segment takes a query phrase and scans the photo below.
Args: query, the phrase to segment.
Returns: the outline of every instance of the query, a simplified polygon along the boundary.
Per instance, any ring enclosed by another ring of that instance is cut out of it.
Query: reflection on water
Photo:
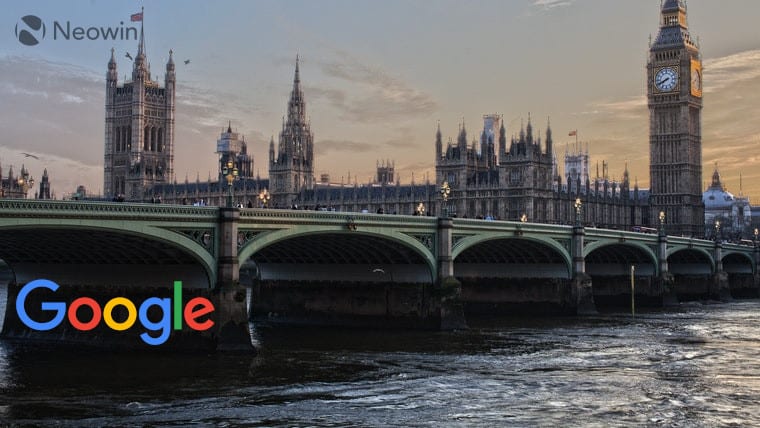
[[[520,319],[476,324],[468,331],[450,333],[303,328],[299,329],[272,328],[258,331],[262,347],[260,355],[180,354],[134,354],[52,348],[0,342],[0,421],[25,424],[100,425],[167,424],[171,425],[214,424],[343,426],[474,425],[484,426],[587,425],[675,425],[679,426],[760,425],[760,360],[760,330],[756,329],[759,301],[714,305],[686,305],[674,311],[644,313],[634,319],[618,313],[589,318]]]

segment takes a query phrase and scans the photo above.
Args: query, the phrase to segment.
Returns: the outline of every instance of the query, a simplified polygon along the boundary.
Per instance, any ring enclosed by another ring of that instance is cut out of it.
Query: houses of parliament
[[[113,55],[107,67],[104,191],[107,198],[191,204],[224,205],[228,186],[223,171],[232,164],[239,174],[233,184],[236,204],[249,207],[296,208],[412,215],[449,215],[461,217],[568,224],[575,220],[574,201],[582,200],[581,220],[586,225],[630,230],[634,226],[659,227],[659,212],[665,212],[667,234],[699,237],[704,235],[704,207],[701,188],[701,137],[702,75],[700,51],[688,30],[686,6],[682,0],[665,0],[662,5],[658,36],[651,42],[646,69],[650,133],[649,144],[651,189],[638,189],[624,165],[621,180],[610,180],[606,163],[592,175],[588,149],[578,144],[564,155],[564,176],[560,176],[550,122],[539,132],[531,117],[510,136],[500,115],[484,115],[482,128],[469,135],[464,121],[453,138],[444,138],[440,123],[431,144],[435,157],[435,181],[400,184],[393,161],[378,162],[376,178],[368,183],[333,183],[327,174],[315,177],[314,136],[306,116],[306,98],[302,88],[298,58],[286,114],[276,145],[273,137],[269,145],[268,178],[253,177],[253,158],[248,152],[247,142],[227,124],[216,144],[219,161],[219,176],[215,179],[176,182],[173,178],[175,73],[171,51],[163,84],[150,80],[142,31],[130,81],[119,85]],[[444,184],[450,189],[445,202],[440,190]]]

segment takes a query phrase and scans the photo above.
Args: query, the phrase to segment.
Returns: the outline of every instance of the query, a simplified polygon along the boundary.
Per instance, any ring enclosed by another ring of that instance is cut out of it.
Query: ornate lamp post
[[[228,187],[227,204],[228,209],[233,207],[233,185],[234,181],[238,176],[238,170],[235,166],[232,160],[228,160],[227,164],[225,166],[222,171],[223,176],[226,178]]]
[[[449,215],[447,203],[449,197],[451,193],[451,189],[448,182],[446,181],[445,180],[441,186],[440,191],[443,201],[443,207],[444,215],[445,217],[449,217]]]
[[[715,240],[716,242],[720,241],[720,229],[721,225],[720,220],[716,220],[715,223]]]
[[[576,198],[574,205],[576,217],[575,218],[575,225],[580,227],[581,223],[581,215],[582,203],[580,199],[581,198]]]
[[[34,186],[34,178],[30,177],[28,173],[19,176],[17,181],[18,185],[22,192],[26,199],[28,191]]]
[[[754,235],[753,242],[754,246],[757,247],[758,241],[758,237],[760,230],[759,232],[758,228],[754,228],[753,237]]]
[[[267,189],[264,189],[259,193],[258,198],[262,204],[262,208],[267,208],[269,202],[271,198],[271,196]]]
[[[425,214],[425,206],[421,201],[416,208],[417,215],[422,216],[426,215]]]
[[[660,211],[659,216],[659,232],[660,236],[665,236],[665,221],[666,215],[664,211]]]
[[[520,220],[522,223],[526,223],[528,220],[527,216],[524,212],[520,218]]]

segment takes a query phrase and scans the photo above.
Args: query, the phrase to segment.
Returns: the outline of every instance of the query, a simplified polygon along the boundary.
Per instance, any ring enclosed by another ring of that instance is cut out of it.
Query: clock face
[[[678,82],[678,76],[675,69],[671,67],[666,67],[661,69],[656,73],[654,82],[657,89],[662,92],[667,92],[673,90],[676,86]]]
[[[692,75],[692,88],[696,91],[701,91],[702,88],[701,83],[701,76],[699,71],[697,70],[693,70]]]

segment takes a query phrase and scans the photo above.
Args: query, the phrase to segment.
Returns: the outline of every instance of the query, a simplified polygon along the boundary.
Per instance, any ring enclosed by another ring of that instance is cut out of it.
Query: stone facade
[[[639,189],[637,183],[631,183],[627,166],[618,180],[610,179],[606,161],[600,176],[598,165],[596,177],[590,177],[588,148],[584,152],[581,144],[565,152],[565,176],[559,175],[551,127],[548,122],[542,138],[534,129],[530,115],[517,134],[508,138],[502,117],[492,114],[483,117],[483,130],[469,143],[465,122],[460,123],[455,142],[450,138],[445,146],[439,123],[435,138],[435,182],[400,184],[391,162],[378,163],[377,180],[369,183],[331,183],[327,174],[317,182],[314,176],[314,137],[306,117],[306,106],[297,59],[293,86],[277,149],[272,137],[269,150],[269,181],[251,178],[235,183],[236,204],[259,207],[258,196],[264,189],[271,193],[270,207],[429,215],[527,221],[540,223],[573,224],[576,220],[576,200],[581,201],[580,220],[585,225],[615,229],[652,230],[659,227],[659,212],[665,212],[665,225],[669,234],[699,237],[704,235],[704,207],[701,189],[701,63],[699,49],[690,38],[686,21],[686,9],[682,0],[667,0],[662,3],[660,29],[656,41],[651,44],[647,71],[650,118],[650,176],[653,190]],[[226,184],[213,181],[171,185],[155,187],[165,202],[187,202],[203,199],[223,203]],[[444,204],[440,191],[445,182],[451,192]]]
[[[126,81],[119,85],[116,60],[112,48],[106,80],[104,167],[104,197],[141,201],[153,186],[172,182],[174,175],[174,154],[175,92],[176,76],[172,50],[169,54],[163,88],[157,81],[151,80],[149,64],[146,57],[144,35],[141,26],[139,47],[133,63],[132,81]]]
[[[685,4],[683,0],[666,0],[662,6],[659,34],[651,45],[647,69],[647,88],[650,117],[650,153],[651,219],[656,220],[662,211],[665,215],[665,225],[667,233],[673,235],[702,236],[704,232],[704,206],[702,202],[701,127],[702,93],[702,72],[699,48],[689,34]]]

